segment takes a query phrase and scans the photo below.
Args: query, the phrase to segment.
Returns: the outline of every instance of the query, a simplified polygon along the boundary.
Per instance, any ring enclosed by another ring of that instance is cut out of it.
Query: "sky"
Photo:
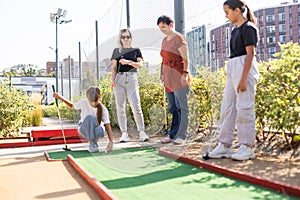
[[[55,55],[56,35],[55,23],[50,22],[50,13],[56,13],[59,7],[68,11],[65,20],[72,20],[71,23],[58,25],[58,45],[59,61],[71,55],[78,54],[78,44],[79,42],[86,47],[90,45],[94,42],[95,28],[95,22],[97,19],[100,40],[99,43],[103,42],[110,37],[117,35],[120,28],[126,27],[125,0],[88,0],[86,1],[78,0],[0,0],[0,23],[1,27],[0,36],[0,71],[6,68],[19,64],[31,64],[36,65],[41,69],[45,69],[47,61],[55,61]],[[186,31],[191,30],[194,26],[223,24],[226,20],[223,10],[223,4],[224,0],[185,0],[185,27]],[[169,15],[173,17],[174,13],[173,4],[173,0],[130,0],[131,20],[131,29],[156,28],[156,19],[163,14]],[[285,0],[248,0],[248,5],[253,11],[267,6],[278,5]]]

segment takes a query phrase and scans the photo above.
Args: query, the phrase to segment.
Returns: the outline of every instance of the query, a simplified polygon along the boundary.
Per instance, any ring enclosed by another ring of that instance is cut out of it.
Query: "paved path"
[[[12,148],[0,149],[0,183],[1,199],[9,200],[30,199],[58,199],[66,200],[70,199],[75,200],[87,200],[91,199],[95,200],[100,199],[98,195],[79,175],[69,164],[67,161],[47,162],[43,152],[48,151],[61,151],[65,144],[59,144],[61,145],[41,146],[36,146],[20,148]],[[55,118],[43,118],[43,126],[25,128],[29,131],[32,129],[56,129],[61,128],[59,120]],[[147,143],[141,143],[137,141],[133,141],[129,143],[115,143],[114,148],[124,148],[128,146],[134,146],[147,145]],[[85,149],[85,144],[68,144],[68,148],[75,150]],[[76,127],[75,122],[63,120],[62,122],[64,128],[71,127]],[[103,141],[100,145],[100,150],[102,150],[106,147],[107,141]],[[154,138],[151,143],[158,143]]]
[[[30,199],[46,199],[79,200],[100,199],[96,192],[92,189],[66,161],[60,162],[47,162],[45,157],[43,154],[45,150],[59,150],[63,147],[60,145],[55,145],[53,146],[31,147],[8,149],[0,149],[0,170],[1,178],[0,183],[1,199],[9,200]],[[82,148],[82,146],[76,145],[70,145],[71,148]]]
[[[50,151],[61,150],[64,145],[54,145],[52,146],[40,146],[20,148],[14,148],[0,149],[0,173],[1,177],[0,182],[1,199],[10,200],[15,200],[24,199],[28,200],[33,199],[78,200],[94,200],[100,199],[98,195],[80,176],[66,161],[51,162],[47,162],[43,152]],[[44,118],[43,123],[47,126],[37,127],[40,128],[60,128],[59,120],[52,118]],[[75,150],[84,148],[83,144],[70,144],[68,147]],[[68,121],[64,121],[64,126],[70,126],[75,124]]]

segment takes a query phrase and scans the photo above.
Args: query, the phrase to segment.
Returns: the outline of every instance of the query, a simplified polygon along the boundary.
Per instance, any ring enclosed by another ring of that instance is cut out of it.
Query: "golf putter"
[[[219,128],[218,126],[217,130],[213,130],[212,133],[213,131],[211,141],[207,151],[202,157],[205,161],[206,160],[210,159],[209,154],[209,153],[211,150],[213,144],[215,143],[217,134],[219,133]]]
[[[65,136],[63,127],[61,119],[60,112],[58,105],[58,101],[55,97],[55,103],[57,108],[58,116],[60,123],[62,131],[62,133],[64,141],[65,147],[62,149],[66,151],[70,151],[72,150],[68,148],[67,145]],[[55,92],[55,88],[53,84],[52,87],[53,92]]]

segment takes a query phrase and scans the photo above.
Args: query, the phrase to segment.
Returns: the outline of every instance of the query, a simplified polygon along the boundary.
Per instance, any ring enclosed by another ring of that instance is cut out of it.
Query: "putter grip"
[[[58,101],[55,97],[55,101],[57,108],[58,106]],[[52,87],[53,92],[55,92],[55,88],[53,84]]]

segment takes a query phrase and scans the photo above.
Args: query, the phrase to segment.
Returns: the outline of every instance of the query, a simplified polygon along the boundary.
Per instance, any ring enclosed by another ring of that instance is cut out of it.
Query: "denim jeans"
[[[79,125],[78,130],[81,136],[88,139],[90,141],[97,141],[99,138],[103,138],[104,136],[104,131],[101,125],[96,125],[96,120],[97,120],[94,116],[90,115],[88,115],[84,120],[83,122],[79,123]]]
[[[175,92],[166,92],[166,93],[168,100],[168,107],[169,111],[172,115],[172,122],[169,133],[169,137],[172,139],[177,138],[186,139],[187,135],[188,122],[189,118],[188,107],[188,102],[187,100],[189,89],[188,87],[182,89],[174,91]]]
[[[131,106],[138,131],[143,131],[145,130],[143,114],[141,108],[140,99],[138,81],[138,77],[136,73],[130,72],[132,73],[126,73],[122,74],[118,73],[116,77],[116,86],[114,89],[114,93],[116,101],[117,115],[118,123],[122,133],[127,131],[127,126],[126,105],[126,96]]]

